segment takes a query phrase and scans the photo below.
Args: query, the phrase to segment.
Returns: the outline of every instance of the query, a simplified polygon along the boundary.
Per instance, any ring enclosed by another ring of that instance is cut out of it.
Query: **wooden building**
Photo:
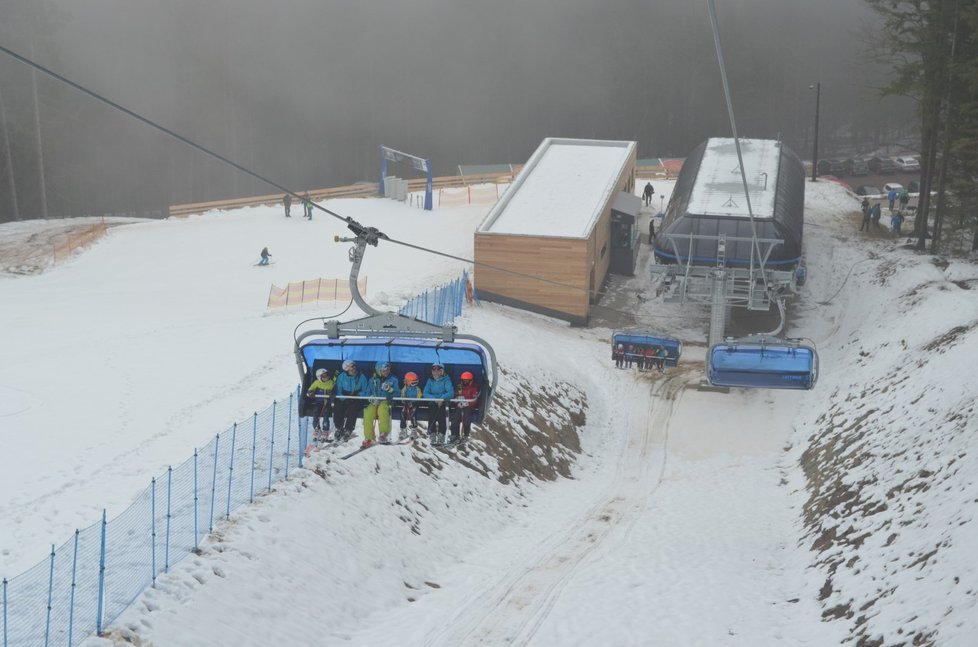
[[[632,194],[635,180],[636,142],[547,138],[542,142],[512,184],[477,229],[475,236],[475,288],[480,298],[533,311],[583,325],[587,323],[590,307],[608,274],[612,256],[611,224],[613,203],[621,192]],[[489,269],[486,265],[502,268],[518,274]]]

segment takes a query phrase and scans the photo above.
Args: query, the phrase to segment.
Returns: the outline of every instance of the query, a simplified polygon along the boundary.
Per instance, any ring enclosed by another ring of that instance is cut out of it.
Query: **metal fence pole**
[[[76,586],[76,575],[79,535],[79,530],[76,529],[74,540],[72,567],[72,574],[69,607],[68,643],[67,645],[71,647],[73,643],[73,628],[74,606],[74,602]]]
[[[106,541],[106,513],[103,508],[101,528],[100,553],[98,592],[96,628],[96,635],[102,635],[102,616],[104,595],[105,563]]]
[[[151,577],[151,586],[155,589],[156,565],[155,545],[156,535],[155,515],[156,507],[156,480],[154,476],[151,481]]]
[[[255,463],[256,449],[257,427],[257,411],[253,415],[253,440],[252,449],[251,466],[250,489],[249,501],[253,503],[254,497],[254,485]]]
[[[7,578],[3,578],[2,584],[3,592],[3,646],[8,647],[8,632],[7,628],[8,626],[7,619],[8,599],[7,594],[8,586],[8,582]]]
[[[270,492],[272,484],[272,479],[274,455],[275,435],[276,411],[277,405],[277,401],[273,401],[272,409],[271,432],[270,447],[268,483],[268,492]]]
[[[199,550],[198,545],[198,522],[199,518],[198,505],[198,472],[197,468],[198,460],[198,453],[197,448],[195,448],[193,457],[194,489],[194,549],[195,553]]]
[[[232,428],[232,438],[231,455],[229,469],[229,477],[227,494],[226,513],[226,518],[229,519],[231,502],[233,476],[234,458],[236,443],[236,431],[237,423],[235,422]]]
[[[300,416],[297,420],[297,442],[299,445],[297,454],[298,458],[298,467],[302,469],[307,439],[303,437],[302,419]],[[301,382],[296,389],[296,399],[301,398]]]
[[[215,449],[215,453],[213,465],[212,480],[212,491],[209,522],[209,532],[213,531],[214,510],[216,489],[216,476],[219,451],[219,448],[220,433],[216,435]]]
[[[290,393],[289,400],[289,413],[287,431],[287,442],[285,466],[285,479],[288,480],[288,476],[291,447],[291,426],[293,406],[293,394]]]
[[[168,466],[167,479],[167,498],[166,531],[164,558],[164,572],[168,572],[171,516],[172,474],[172,466]]]
[[[49,581],[46,618],[45,633],[44,641],[45,647],[47,647],[49,643],[50,622],[52,603],[53,581],[53,576],[55,553],[55,546],[52,544],[50,556],[49,577]]]

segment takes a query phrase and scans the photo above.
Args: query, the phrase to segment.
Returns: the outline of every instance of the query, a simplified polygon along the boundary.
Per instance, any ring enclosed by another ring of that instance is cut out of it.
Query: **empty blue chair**
[[[799,340],[785,340],[773,338],[757,339],[748,338],[741,340],[732,340],[715,345],[710,349],[708,375],[710,383],[715,386],[732,387],[807,390],[814,387],[818,374],[818,356],[814,347]]]

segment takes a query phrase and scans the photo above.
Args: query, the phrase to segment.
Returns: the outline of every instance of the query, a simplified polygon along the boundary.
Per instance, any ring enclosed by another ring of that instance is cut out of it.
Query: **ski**
[[[377,442],[372,444],[364,447],[361,447],[341,457],[342,460],[346,460],[352,457],[377,445]]]

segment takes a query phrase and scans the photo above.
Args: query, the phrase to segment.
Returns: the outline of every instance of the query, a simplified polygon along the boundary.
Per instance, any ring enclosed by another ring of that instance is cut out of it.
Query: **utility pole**
[[[818,82],[814,85],[810,85],[809,89],[816,89],[816,104],[815,111],[814,134],[811,182],[815,182],[817,177],[818,147],[819,125],[820,91],[820,82]]]

